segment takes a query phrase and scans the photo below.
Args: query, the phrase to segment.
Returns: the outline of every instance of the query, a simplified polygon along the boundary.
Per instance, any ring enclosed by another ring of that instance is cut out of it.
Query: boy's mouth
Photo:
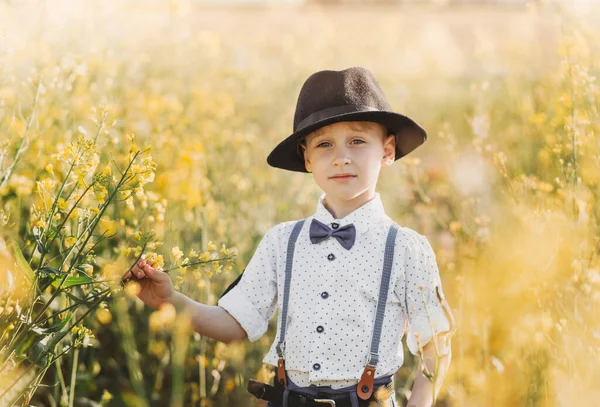
[[[330,179],[338,181],[342,181],[351,179],[357,176],[356,175],[347,173],[345,173],[343,174],[338,174],[330,177]]]

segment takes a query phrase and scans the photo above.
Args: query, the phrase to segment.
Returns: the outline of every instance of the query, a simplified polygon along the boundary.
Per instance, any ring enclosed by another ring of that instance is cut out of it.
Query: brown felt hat
[[[342,121],[368,121],[380,123],[387,128],[389,134],[394,134],[396,138],[396,160],[408,154],[425,142],[428,134],[420,125],[407,116],[393,112],[381,87],[372,73],[363,67],[352,67],[341,71],[325,70],[314,73],[305,82],[300,91],[294,116],[293,133],[277,145],[267,157],[268,164],[274,167],[299,172],[308,172],[305,167],[300,141],[310,133],[326,125]]]

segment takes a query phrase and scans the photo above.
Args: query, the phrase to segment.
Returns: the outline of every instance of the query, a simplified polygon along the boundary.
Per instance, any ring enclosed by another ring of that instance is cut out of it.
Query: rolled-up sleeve
[[[397,292],[400,298],[405,298],[404,306],[408,320],[407,343],[410,352],[416,356],[419,352],[419,341],[423,348],[432,339],[433,335],[437,335],[440,354],[445,355],[450,351],[450,338],[456,329],[454,317],[444,295],[434,251],[426,237],[413,231],[408,239],[404,259],[404,284],[397,284],[396,291],[405,290],[402,294]]]
[[[268,322],[273,316],[276,310],[277,300],[277,231],[275,226],[264,235],[251,259],[247,265],[238,283],[219,299],[217,305],[226,310],[242,327],[246,332],[249,340],[253,342],[259,339],[268,330]]]

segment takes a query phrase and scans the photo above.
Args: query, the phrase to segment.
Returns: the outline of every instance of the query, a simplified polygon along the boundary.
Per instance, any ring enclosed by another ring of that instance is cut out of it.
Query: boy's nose
[[[337,148],[334,153],[334,159],[333,161],[334,165],[343,165],[348,164],[352,161],[351,160],[350,156],[345,148]]]

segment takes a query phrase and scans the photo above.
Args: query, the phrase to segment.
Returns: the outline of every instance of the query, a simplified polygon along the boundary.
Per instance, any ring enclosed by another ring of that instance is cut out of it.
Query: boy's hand
[[[172,302],[175,291],[170,278],[156,263],[148,264],[145,259],[139,259],[130,272],[125,275],[124,281],[127,281],[133,277],[137,277],[137,283],[141,285],[141,289],[137,296],[145,303],[155,309],[159,309],[162,304]]]

